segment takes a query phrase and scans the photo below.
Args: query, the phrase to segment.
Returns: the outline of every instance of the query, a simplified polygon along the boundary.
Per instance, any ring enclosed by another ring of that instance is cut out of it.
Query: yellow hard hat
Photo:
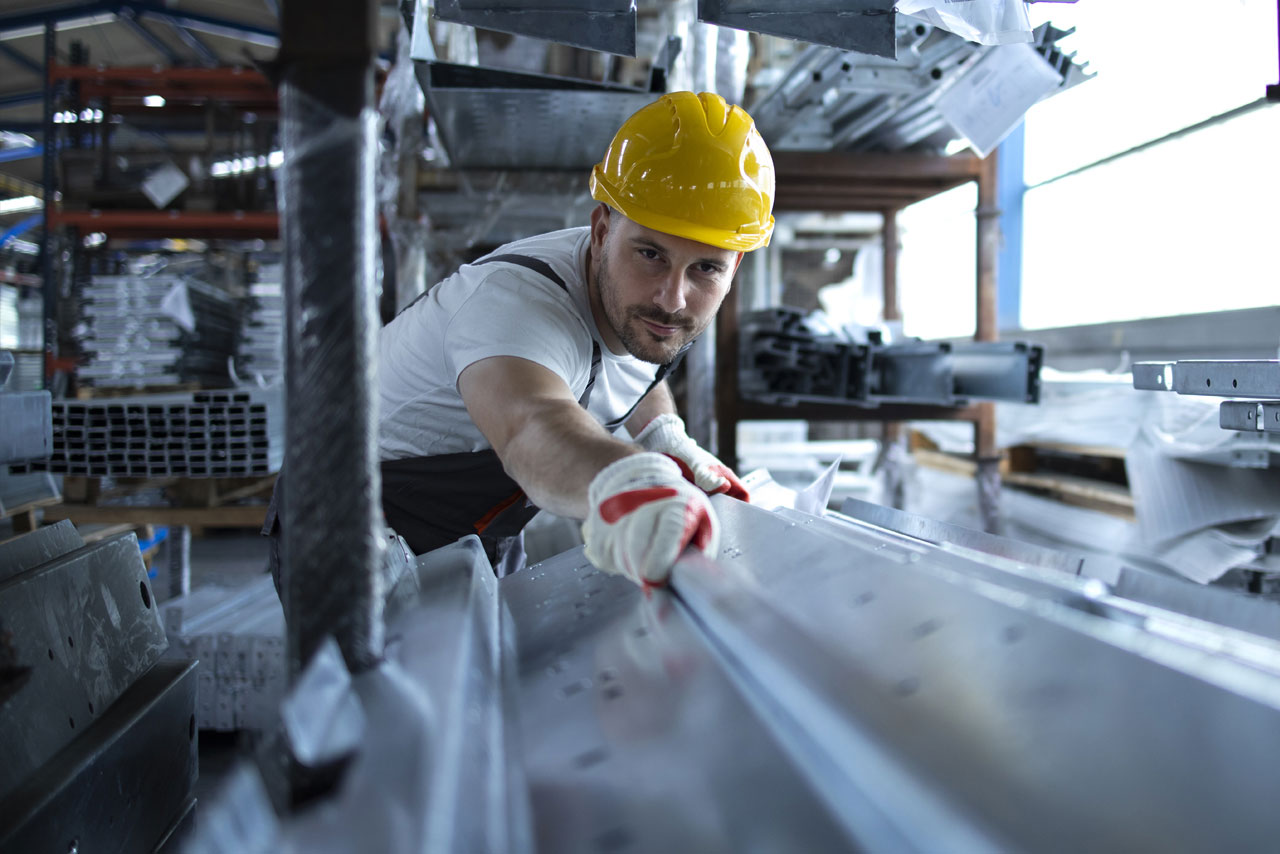
[[[636,222],[654,230],[735,251],[750,251],[768,244],[775,223],[771,214],[775,185],[773,160],[751,117],[741,107],[728,105],[718,94],[683,92],[670,93],[639,110],[622,125],[590,179],[591,196]]]

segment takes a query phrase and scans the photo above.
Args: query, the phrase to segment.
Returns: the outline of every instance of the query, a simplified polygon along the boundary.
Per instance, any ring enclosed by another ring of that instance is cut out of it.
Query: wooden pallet
[[[1100,479],[1064,472],[1038,470],[1024,471],[1017,468],[1027,465],[1028,456],[1024,449],[1017,455],[1008,452],[1001,458],[1001,480],[1007,485],[1028,490],[1073,505],[1098,510],[1130,520],[1135,518],[1134,501],[1126,485]],[[976,463],[971,457],[918,447],[913,452],[913,457],[920,466],[968,477],[976,476]],[[1123,464],[1122,451],[1120,457],[1108,456]]]
[[[205,390],[203,384],[196,382],[135,387],[123,386],[77,386],[76,391],[76,399],[83,400],[106,399],[149,395],[182,394]]]
[[[69,518],[78,526],[85,524],[148,524],[189,527],[193,536],[202,536],[206,529],[239,528],[259,529],[264,522],[269,497],[277,475],[261,478],[200,478],[118,479],[110,489],[103,489],[99,478],[68,477],[64,479],[64,504],[44,510],[46,522]],[[112,499],[157,488],[163,489],[171,505],[134,506],[103,503]],[[247,504],[232,503],[255,497],[261,498],[263,503]]]

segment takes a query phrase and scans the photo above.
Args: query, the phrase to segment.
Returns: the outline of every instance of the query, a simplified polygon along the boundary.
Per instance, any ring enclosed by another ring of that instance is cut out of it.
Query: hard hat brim
[[[749,231],[744,229],[735,231],[713,228],[649,211],[619,197],[603,177],[601,168],[598,164],[592,171],[590,178],[590,191],[592,198],[609,206],[635,222],[653,230],[731,251],[748,252],[768,245],[774,226],[774,217],[770,214],[767,227]]]

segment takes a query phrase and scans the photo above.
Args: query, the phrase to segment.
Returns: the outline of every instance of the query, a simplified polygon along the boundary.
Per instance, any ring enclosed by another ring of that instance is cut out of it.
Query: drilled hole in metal
[[[145,582],[140,582],[140,590],[143,603],[147,609],[151,609],[151,596]]]

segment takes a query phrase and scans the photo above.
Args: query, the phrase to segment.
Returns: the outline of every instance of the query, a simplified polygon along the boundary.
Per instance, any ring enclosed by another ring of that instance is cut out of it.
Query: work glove
[[[675,460],[680,467],[684,477],[708,494],[726,494],[730,497],[744,501],[749,501],[749,494],[734,472],[713,455],[701,448],[686,433],[683,422],[676,414],[663,414],[650,421],[635,438],[636,442],[649,451],[664,454]]]
[[[593,479],[588,489],[589,515],[582,527],[586,557],[600,570],[624,575],[637,583],[660,584],[666,581],[674,564],[690,544],[710,557],[718,551],[719,535],[718,522],[706,496],[684,479],[678,466],[669,458],[656,453],[641,453],[627,456],[605,467]]]

